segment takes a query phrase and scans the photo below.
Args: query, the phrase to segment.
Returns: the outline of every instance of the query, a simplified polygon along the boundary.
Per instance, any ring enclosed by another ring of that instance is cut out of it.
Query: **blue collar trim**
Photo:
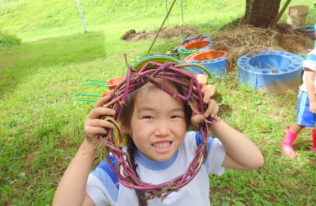
[[[151,160],[144,156],[144,155],[141,151],[137,150],[136,149],[135,155],[135,159],[143,166],[149,169],[154,170],[162,170],[167,168],[173,164],[177,157],[179,151],[175,152],[175,154],[168,160],[160,162],[158,161]]]

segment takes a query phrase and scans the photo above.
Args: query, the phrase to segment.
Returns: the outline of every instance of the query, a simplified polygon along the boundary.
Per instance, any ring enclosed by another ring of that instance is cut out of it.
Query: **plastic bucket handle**
[[[73,100],[84,101],[93,102],[97,102],[97,100],[92,99],[80,98],[83,97],[100,97],[103,95],[91,94],[85,94],[81,93],[79,94],[75,94],[73,98]]]
[[[99,83],[106,83],[109,81],[98,80],[89,79],[85,80],[84,84],[89,85],[96,86],[105,87],[109,87],[107,85],[101,84],[96,84]],[[98,83],[95,83],[96,82]]]

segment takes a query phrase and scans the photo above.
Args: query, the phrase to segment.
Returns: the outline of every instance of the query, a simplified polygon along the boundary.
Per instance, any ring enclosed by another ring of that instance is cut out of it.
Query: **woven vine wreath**
[[[197,80],[195,75],[183,69],[183,67],[194,65],[183,64],[167,63],[163,64],[151,61],[148,61],[142,68],[137,71],[130,67],[128,68],[126,80],[120,83],[111,93],[103,106],[114,109],[116,112],[114,117],[106,116],[105,119],[111,122],[115,125],[115,129],[109,129],[107,134],[101,138],[101,142],[105,147],[106,156],[113,155],[117,164],[116,168],[108,157],[107,162],[118,177],[121,184],[129,188],[132,188],[136,190],[141,190],[147,193],[146,199],[151,199],[159,196],[162,200],[167,197],[170,193],[175,192],[186,185],[195,177],[206,157],[207,151],[207,142],[208,126],[213,123],[214,120],[206,119],[199,125],[199,131],[203,138],[203,140],[196,149],[194,158],[186,170],[183,174],[169,181],[156,185],[144,182],[138,178],[133,168],[128,154],[123,150],[124,144],[124,137],[117,121],[120,114],[129,94],[149,82],[173,96],[178,98],[183,101],[187,101],[191,107],[192,111],[196,113],[204,113],[207,107],[203,102],[203,95],[200,84]],[[164,79],[179,85],[183,88],[185,95],[181,95],[176,91],[162,85],[157,79]],[[196,102],[197,106],[193,107],[192,105],[192,101]],[[203,66],[195,65],[200,67],[208,73],[208,72]],[[120,171],[123,171],[122,175]]]

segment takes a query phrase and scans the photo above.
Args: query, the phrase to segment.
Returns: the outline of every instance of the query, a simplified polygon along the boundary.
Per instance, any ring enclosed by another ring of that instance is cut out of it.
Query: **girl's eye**
[[[147,115],[146,115],[141,118],[145,119],[153,119],[153,116]]]
[[[172,119],[177,118],[181,118],[181,116],[179,115],[172,115],[171,117]]]

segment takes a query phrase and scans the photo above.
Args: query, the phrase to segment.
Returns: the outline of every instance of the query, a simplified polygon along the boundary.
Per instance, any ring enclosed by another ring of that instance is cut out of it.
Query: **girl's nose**
[[[170,130],[168,126],[167,122],[163,121],[161,122],[157,122],[157,126],[155,131],[155,135],[159,136],[164,137],[169,135]]]

